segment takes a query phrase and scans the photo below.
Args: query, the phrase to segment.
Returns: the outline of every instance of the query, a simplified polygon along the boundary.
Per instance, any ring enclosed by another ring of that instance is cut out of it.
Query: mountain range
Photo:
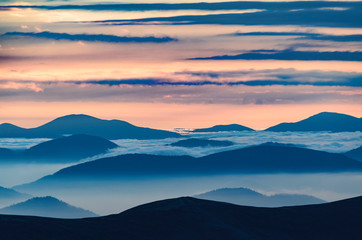
[[[190,139],[186,139],[182,140],[169,144],[170,146],[183,147],[189,148],[198,147],[223,147],[230,146],[234,145],[234,143],[230,141],[212,140],[207,139],[189,138]]]
[[[15,151],[8,149],[0,149],[0,157],[3,162],[15,162],[25,162],[30,163],[30,162],[59,163],[63,163],[76,162],[82,159],[105,153],[111,149],[119,147],[118,145],[108,140],[99,137],[82,134],[72,135],[73,136],[62,137],[41,143],[23,151]]]
[[[47,240],[52,239],[62,240],[69,239],[102,239],[113,240],[117,239],[162,240],[190,239],[197,240],[202,239],[217,240],[221,239],[240,240],[252,239],[261,240],[300,240],[304,239],[315,240],[339,240],[343,239],[356,240],[361,239],[360,220],[362,213],[362,197],[358,197],[330,203],[292,207],[270,208],[263,208],[242,206],[186,197],[153,202],[139,206],[118,214],[102,217],[79,219],[61,219],[21,216],[0,215],[0,228],[2,240],[27,239]]]
[[[210,200],[226,202],[241,205],[261,207],[270,207],[293,206],[301,205],[316,204],[325,203],[325,201],[309,195],[297,194],[276,194],[268,196],[252,190],[247,188],[222,188],[203,193],[195,196],[196,198]]]
[[[106,158],[99,159],[79,164],[64,168],[53,174],[44,177],[34,182],[27,184],[18,186],[14,189],[25,191],[40,187],[48,187],[52,188],[52,184],[59,182],[63,185],[68,182],[77,181],[120,179],[137,177],[184,176],[193,176],[221,174],[264,173],[302,173],[331,172],[362,171],[362,163],[339,154],[295,147],[272,145],[259,145],[240,149],[221,152],[197,158],[189,156],[166,156],[142,154],[129,154]]]
[[[317,114],[310,117],[301,121],[293,123],[282,123],[272,127],[266,129],[266,131],[286,132],[289,131],[319,131],[342,132],[347,132],[362,131],[362,118],[357,118],[349,115],[337,113],[327,112],[324,112]]]
[[[28,200],[24,202],[19,203],[0,209],[0,214],[16,215],[39,216],[47,217],[66,218],[75,218],[96,217],[97,215],[90,211],[75,207],[68,204],[53,197],[48,196],[46,197],[35,197]]]
[[[135,126],[127,122],[118,120],[103,120],[90,116],[81,114],[79,115],[69,115],[57,118],[39,127],[26,129],[8,123],[0,124],[0,138],[58,138],[66,135],[83,134],[91,135],[100,137],[111,140],[120,139],[153,139],[176,138],[181,136],[178,133]]]
[[[205,128],[195,129],[192,131],[190,132],[196,132],[194,133],[201,132],[219,132],[236,131],[254,131],[253,129],[237,124],[231,124],[227,125],[216,125],[212,127],[208,128]]]

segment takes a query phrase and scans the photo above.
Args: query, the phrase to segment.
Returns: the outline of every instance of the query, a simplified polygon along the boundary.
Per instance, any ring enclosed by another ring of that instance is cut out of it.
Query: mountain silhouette
[[[196,147],[223,147],[230,146],[234,145],[234,143],[230,141],[211,140],[205,139],[190,138],[190,139],[181,140],[173,143],[169,144],[170,146],[183,147],[191,148]]]
[[[362,146],[361,146],[357,148],[349,151],[343,154],[346,155],[348,157],[362,162]]]
[[[295,147],[277,146],[261,145],[234,150],[221,152],[198,158],[187,156],[165,156],[142,154],[129,154],[106,158],[99,159],[79,164],[64,168],[53,174],[44,177],[34,182],[15,187],[15,189],[26,191],[37,189],[39,187],[52,187],[52,184],[69,182],[81,180],[88,181],[112,179],[120,179],[133,177],[176,176],[226,174],[261,173],[301,173],[362,171],[362,163],[339,154]]]
[[[12,189],[6,188],[0,186],[0,205],[2,206],[7,205],[12,203],[22,201],[31,198],[31,195],[23,193],[21,193]]]
[[[35,197],[28,200],[24,202],[19,203],[0,209],[1,214],[21,215],[38,216],[48,217],[67,218],[78,218],[93,217],[97,216],[97,215],[87,210],[75,207],[68,204],[53,197],[48,196],[46,197]]]
[[[216,132],[233,131],[255,131],[252,129],[241,125],[235,124],[230,124],[228,125],[216,125],[212,127],[208,128],[205,128],[195,129],[191,132]]]
[[[82,134],[77,134],[71,136],[63,137],[43,142],[23,151],[16,151],[4,148],[0,148],[0,156],[1,162],[9,162],[7,163],[21,162],[32,163],[36,162],[41,163],[65,163],[76,162],[82,159],[105,153],[109,150],[118,147],[118,145],[108,140],[99,137]]]
[[[337,113],[327,112],[322,112],[301,121],[293,123],[282,123],[265,130],[268,131],[284,132],[287,131],[319,131],[342,132],[347,132],[362,131],[362,118],[357,118],[349,115]]]
[[[312,196],[300,194],[276,194],[269,196],[264,195],[260,193],[247,188],[221,188],[223,189],[218,189],[197,195],[193,196],[202,199],[218,201],[226,202],[241,205],[253,206],[262,207],[272,207],[291,206],[312,204],[316,204],[325,203],[325,201]]]
[[[163,200],[141,205],[118,214],[102,217],[82,219],[61,219],[21,216],[0,215],[0,229],[3,240],[28,239],[46,240],[51,239],[63,240],[68,239],[105,239],[109,240],[124,239],[172,240],[183,239],[202,240],[206,239],[215,240],[223,239],[238,240],[248,239],[267,240],[300,240],[304,239],[315,240],[338,240],[342,239],[359,240],[361,236],[360,224],[360,218],[362,214],[362,197],[358,197],[330,203],[292,207],[267,208],[250,207],[187,197]]]
[[[103,120],[90,116],[81,114],[79,115],[69,115],[58,118],[39,127],[27,129],[22,128],[9,124],[0,124],[0,138],[58,138],[65,135],[84,134],[102,137],[110,140],[119,139],[153,139],[174,138],[182,136],[177,133],[161,130],[139,127],[133,125],[127,122],[118,120]]]
[[[60,138],[44,142],[30,148],[25,151],[22,157],[25,159],[30,159],[33,161],[45,161],[50,162],[56,160],[59,162],[71,162],[107,152],[110,149],[117,148],[118,145],[108,140],[99,137],[81,134],[77,134],[79,135],[74,135]]]

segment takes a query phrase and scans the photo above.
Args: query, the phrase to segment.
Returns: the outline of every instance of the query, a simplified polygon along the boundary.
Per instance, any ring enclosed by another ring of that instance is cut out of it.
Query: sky
[[[25,127],[35,127],[62,115],[81,113],[105,119],[121,119],[136,125],[163,129],[208,127],[217,124],[237,123],[256,129],[264,129],[281,122],[297,121],[322,111],[339,112],[362,118],[362,2],[354,1],[252,2],[216,1],[200,4],[196,1],[160,1],[121,1],[47,1],[37,0],[20,2],[8,0],[0,2],[0,123],[9,122]]]

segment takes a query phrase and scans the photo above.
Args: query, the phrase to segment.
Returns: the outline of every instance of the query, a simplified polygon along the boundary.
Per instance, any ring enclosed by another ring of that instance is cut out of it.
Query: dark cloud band
[[[44,31],[39,33],[33,32],[9,32],[1,35],[2,38],[17,37],[28,37],[58,40],[78,41],[95,42],[120,43],[130,42],[145,43],[150,43],[148,42],[157,43],[161,43],[173,41],[177,41],[178,40],[170,37],[160,37],[150,36],[140,37],[118,36],[114,35],[94,34],[76,34],[60,33]]]

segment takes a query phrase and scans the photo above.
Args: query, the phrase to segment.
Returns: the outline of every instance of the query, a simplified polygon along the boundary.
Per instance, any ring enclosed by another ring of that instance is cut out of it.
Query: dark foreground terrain
[[[118,214],[104,217],[91,218],[71,220],[21,216],[0,215],[0,224],[1,240],[30,239],[108,239],[236,239],[240,240],[245,239],[285,240],[310,239],[327,240],[339,239],[361,239],[362,235],[361,227],[362,205],[362,197],[358,197],[331,203],[293,207],[271,208],[264,208],[248,207],[187,197],[159,201],[139,206]]]

